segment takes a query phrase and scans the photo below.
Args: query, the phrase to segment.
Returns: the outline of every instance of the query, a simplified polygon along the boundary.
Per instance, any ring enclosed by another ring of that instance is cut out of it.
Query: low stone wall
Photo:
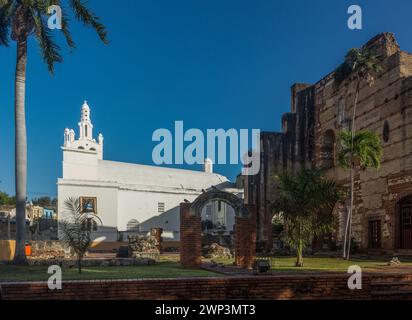
[[[54,241],[50,240],[51,241],[31,241],[30,243],[32,248],[32,252],[31,257],[36,258],[52,259],[57,258],[63,258],[66,256],[65,251],[65,249],[62,244],[58,241]]]
[[[206,300],[215,299],[274,299],[278,300],[287,299],[397,299],[412,299],[412,290],[401,293],[401,285],[411,285],[412,275],[378,275],[372,274],[363,276],[363,290],[348,290],[347,283],[348,275],[306,275],[278,276],[268,276],[208,278],[123,280],[81,281],[71,281],[63,282],[63,289],[51,291],[44,282],[28,283],[0,283],[2,299],[74,299],[78,300],[113,299],[141,300],[148,299],[163,299],[167,300],[182,299],[202,299]]]

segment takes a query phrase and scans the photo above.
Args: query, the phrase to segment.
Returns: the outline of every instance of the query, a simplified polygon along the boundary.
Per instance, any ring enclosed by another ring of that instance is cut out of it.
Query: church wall
[[[97,214],[102,221],[103,226],[99,225],[97,232],[93,232],[93,239],[96,239],[102,236],[106,237],[105,241],[117,241],[118,237],[117,230],[117,214],[118,192],[116,188],[101,187],[95,186],[85,186],[81,184],[75,185],[66,183],[68,184],[58,184],[58,199],[59,221],[68,217],[68,215],[64,207],[64,201],[69,198],[92,197],[97,197]]]
[[[154,217],[164,215],[158,211],[158,203],[164,203],[166,212],[173,209],[186,199],[192,202],[199,194],[178,194],[162,192],[119,190],[118,213],[118,227],[120,231],[125,231],[127,228],[127,224],[130,220],[135,219],[141,223],[142,223]],[[163,226],[156,226],[159,227],[164,227],[164,231],[178,231],[180,227],[179,222],[179,214],[175,215],[169,215],[168,219],[164,218],[159,220],[163,222]]]
[[[84,151],[70,150],[65,149],[63,152],[63,179],[78,179],[97,180],[98,174],[98,159],[97,153],[85,152]]]

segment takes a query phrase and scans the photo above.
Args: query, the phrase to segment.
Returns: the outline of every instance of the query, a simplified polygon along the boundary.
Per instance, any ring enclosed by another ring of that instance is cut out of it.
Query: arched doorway
[[[401,249],[412,249],[412,196],[408,196],[400,200],[397,206],[398,224],[397,230],[398,232],[398,247]]]
[[[250,268],[254,262],[256,247],[256,213],[255,206],[244,205],[242,199],[231,193],[212,188],[212,189],[202,194],[191,203],[189,202],[181,203],[180,208],[180,262],[183,267],[194,268],[201,266],[201,215],[202,211],[206,204],[212,201],[221,201],[227,204],[233,208],[235,212],[235,230],[234,234],[235,262],[237,266]]]

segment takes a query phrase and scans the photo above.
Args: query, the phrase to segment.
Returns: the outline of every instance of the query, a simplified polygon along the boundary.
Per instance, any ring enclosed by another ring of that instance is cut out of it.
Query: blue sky
[[[168,0],[122,1],[92,0],[88,3],[102,19],[109,32],[110,46],[102,45],[94,33],[73,20],[71,29],[78,47],[71,52],[67,50],[58,31],[54,31],[63,48],[64,63],[56,67],[55,76],[50,76],[40,58],[37,43],[30,42],[27,84],[28,166],[28,189],[30,198],[45,195],[56,196],[56,180],[61,174],[63,131],[66,126],[76,129],[82,102],[86,99],[91,107],[95,133],[102,132],[105,137],[105,158],[119,161],[152,164],[152,150],[155,144],[151,139],[153,131],[159,128],[173,128],[175,120],[183,120],[186,128],[197,128],[204,130],[211,128],[258,128],[268,131],[279,130],[281,114],[289,110],[290,86],[295,82],[315,82],[337,66],[349,48],[359,46],[378,33],[385,31],[394,32],[403,50],[412,51],[412,2],[405,0],[370,0],[366,1],[324,0],[190,0]],[[10,48],[0,48],[0,189],[14,194],[14,128],[13,111],[15,48],[13,44]],[[352,4],[360,4],[363,10],[363,31],[352,31],[347,28],[347,8]],[[239,166],[219,165],[214,169],[232,179],[239,173]]]

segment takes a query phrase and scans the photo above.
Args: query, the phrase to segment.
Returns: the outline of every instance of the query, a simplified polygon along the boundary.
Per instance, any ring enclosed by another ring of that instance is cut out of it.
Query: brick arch
[[[191,207],[191,213],[195,215],[201,215],[202,210],[206,204],[212,201],[221,201],[229,205],[234,209],[236,217],[242,217],[246,218],[250,216],[249,210],[245,206],[242,199],[231,193],[223,191],[216,189],[212,189],[212,190],[205,192],[199,196],[192,202]]]
[[[183,267],[190,268],[195,268],[200,267],[201,263],[201,211],[206,204],[211,201],[222,201],[233,208],[236,216],[235,221],[235,262],[237,266],[248,268],[252,266],[256,250],[256,207],[244,204],[242,199],[233,194],[216,189],[212,189],[203,193],[191,203],[187,202],[181,203],[180,208],[180,262]]]

